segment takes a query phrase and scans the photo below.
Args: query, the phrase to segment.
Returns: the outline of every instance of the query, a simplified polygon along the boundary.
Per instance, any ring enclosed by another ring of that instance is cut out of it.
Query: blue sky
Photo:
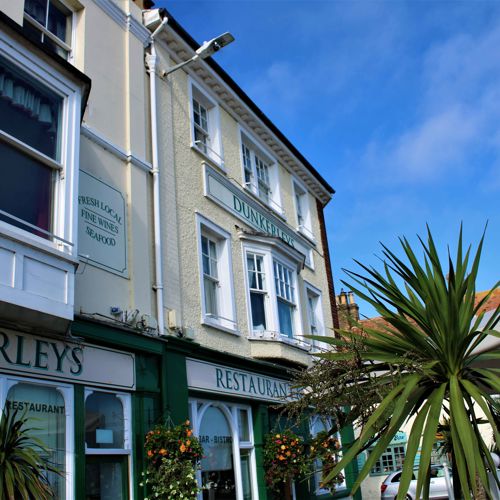
[[[337,292],[341,289],[342,268],[356,269],[353,259],[378,267],[381,241],[393,249],[398,247],[397,236],[405,235],[414,243],[416,234],[424,234],[428,222],[442,252],[456,241],[460,222],[464,224],[465,240],[476,244],[488,219],[489,223],[478,284],[480,290],[491,287],[499,278],[500,233],[500,1],[453,1],[311,0],[221,1],[157,0],[156,7],[165,6],[199,43],[228,30],[237,40],[216,55],[216,59],[337,191],[325,212]],[[373,309],[360,302],[362,315],[373,316]]]

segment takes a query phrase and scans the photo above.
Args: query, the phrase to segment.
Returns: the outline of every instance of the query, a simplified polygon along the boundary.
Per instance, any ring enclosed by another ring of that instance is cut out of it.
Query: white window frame
[[[132,500],[135,482],[134,471],[134,462],[132,450],[133,449],[132,432],[132,417],[131,394],[127,393],[104,389],[99,387],[90,387],[86,386],[84,392],[84,421],[85,423],[86,401],[89,396],[96,392],[106,393],[115,395],[121,402],[123,406],[124,424],[124,448],[88,448],[85,442],[85,456],[128,456],[128,497]],[[85,441],[85,428],[83,433]]]
[[[255,448],[252,409],[249,405],[199,399],[189,399],[190,417],[194,434],[199,437],[200,424],[207,409],[213,407],[220,409],[228,421],[232,436],[233,454],[233,465],[235,477],[236,491],[236,500],[243,500],[242,487],[242,476],[240,454],[241,449],[248,450],[250,457],[252,499],[259,500],[258,490],[256,462],[255,455]],[[247,410],[249,429],[249,441],[240,441],[238,425],[238,410]],[[201,486],[201,469],[197,473],[198,482]],[[198,499],[203,500],[201,491],[198,495]]]
[[[51,253],[60,252],[76,257],[78,252],[76,247],[78,222],[77,197],[80,136],[80,111],[81,93],[79,87],[54,70],[52,66],[32,53],[27,51],[16,41],[9,38],[4,34],[0,32],[0,55],[29,76],[36,79],[43,85],[63,99],[60,125],[61,141],[60,162],[51,161],[57,177],[53,192],[53,214],[51,239],[46,239],[0,220],[0,232],[8,235],[19,241],[28,242]],[[32,153],[38,155],[40,163],[48,164],[40,153]],[[3,132],[0,140],[9,142]]]
[[[279,173],[279,167],[276,160],[259,141],[254,138],[251,134],[240,125],[239,128],[239,137],[240,141],[239,146],[242,175],[242,185],[251,193],[263,204],[271,209],[284,219],[285,213],[282,203],[280,190]],[[269,181],[269,187],[270,191],[268,201],[265,200],[261,197],[260,192],[257,169],[257,159],[263,162],[268,167]],[[245,169],[246,161],[243,150],[245,146],[250,154],[250,169]],[[251,178],[249,182],[246,179],[245,171],[251,171]]]
[[[197,151],[212,163],[221,168],[224,168],[224,155],[222,145],[222,138],[220,122],[220,113],[219,106],[216,100],[212,97],[199,85],[190,77],[188,78],[189,92],[190,131],[191,143],[191,148]],[[201,104],[207,111],[207,142],[206,147],[201,145],[195,138],[195,127],[199,127],[195,124],[194,113],[194,100]]]
[[[297,231],[307,238],[312,242],[316,242],[312,229],[311,207],[310,206],[309,193],[305,185],[293,178],[293,200],[297,225]]]
[[[6,399],[10,388],[19,383],[22,383],[55,388],[59,391],[64,400],[65,408],[65,417],[66,421],[65,438],[66,455],[65,459],[66,473],[66,499],[69,500],[73,499],[75,495],[74,486],[74,477],[75,469],[74,458],[75,454],[74,445],[75,440],[74,419],[74,401],[73,386],[53,381],[19,377],[1,374],[0,377],[0,404],[1,408],[5,408]]]
[[[323,310],[322,291],[310,283],[304,280],[304,285],[306,305],[307,315],[306,313],[307,321],[307,334],[311,335],[322,336],[326,336]],[[319,341],[314,340],[309,342],[311,342],[314,350],[319,351],[328,346]],[[311,328],[313,321],[311,317],[312,312],[314,314],[316,322],[316,333],[313,333]],[[315,300],[314,311],[311,311],[309,304],[310,297]]]
[[[318,433],[314,429],[317,421],[321,421],[322,424],[327,430],[332,428],[332,423],[331,418],[325,417],[318,415],[314,415],[309,419],[310,430],[310,434],[314,439]],[[320,486],[322,471],[318,470],[314,470],[314,480],[316,488],[315,495],[329,495],[331,494],[329,490],[325,488],[321,488]],[[336,491],[347,488],[345,469],[342,469],[341,472],[344,478],[343,482],[337,485]],[[341,443],[342,442],[340,432],[337,432],[335,436],[337,440]],[[342,453],[339,453],[339,459],[342,455]]]
[[[29,23],[33,27],[40,32],[40,34],[47,37],[58,46],[67,52],[67,59],[70,63],[74,61],[74,50],[76,39],[76,14],[74,4],[64,0],[57,0],[61,5],[70,11],[69,18],[69,29],[71,30],[69,38],[69,43],[62,40],[48,30],[46,26],[39,23],[27,13],[23,9],[23,17],[24,21]]]
[[[231,234],[226,231],[202,215],[197,212],[196,217],[200,286],[201,314],[201,323],[233,334],[239,334],[236,316],[236,312],[232,261]],[[214,316],[206,313],[203,261],[202,252],[202,236],[207,236],[212,240],[216,242],[217,260],[218,291],[217,296],[218,315]]]
[[[244,244],[243,249],[243,253],[245,276],[245,284],[247,299],[247,307],[249,331],[250,338],[254,338],[271,339],[293,344],[304,344],[303,340],[301,306],[300,294],[297,293],[298,287],[298,282],[297,263],[290,260],[290,258],[265,245],[259,245],[254,244]],[[254,330],[252,322],[252,316],[247,258],[248,254],[254,254],[262,256],[264,260],[264,266],[266,285],[264,304],[266,319],[266,330]],[[292,270],[293,286],[295,290],[295,300],[293,314],[293,337],[289,338],[287,335],[280,332],[278,308],[278,296],[277,292],[274,271],[274,262],[276,261]]]

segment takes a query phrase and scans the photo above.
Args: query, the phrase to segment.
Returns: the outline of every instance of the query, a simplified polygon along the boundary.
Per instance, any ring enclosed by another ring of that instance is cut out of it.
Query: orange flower
[[[183,444],[181,444],[180,448],[179,448],[182,453],[184,453],[186,450],[186,446]]]
[[[190,446],[191,442],[192,441],[188,440],[186,442],[186,446]]]
[[[189,429],[186,431],[186,435],[189,437],[192,435],[192,431]]]
[[[281,462],[282,461],[286,459],[285,458],[283,455],[279,455],[278,458]]]
[[[167,450],[162,448],[161,450],[160,448],[159,454],[164,455],[167,453]]]
[[[150,457],[154,454],[153,453],[150,449],[147,454],[149,458]]]
[[[288,450],[286,453],[287,456],[290,456],[291,454],[290,450],[289,452]]]

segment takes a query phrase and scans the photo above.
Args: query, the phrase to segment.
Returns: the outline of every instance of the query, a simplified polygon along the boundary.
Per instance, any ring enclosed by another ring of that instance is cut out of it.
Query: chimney
[[[359,306],[355,302],[353,291],[345,292],[342,288],[340,292],[337,296],[337,305],[339,317],[339,323],[341,329],[349,329],[350,325],[350,321],[359,321]]]

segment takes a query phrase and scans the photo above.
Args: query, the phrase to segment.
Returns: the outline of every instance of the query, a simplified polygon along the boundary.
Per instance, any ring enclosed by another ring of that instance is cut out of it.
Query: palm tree
[[[440,417],[445,408],[449,415],[451,437],[453,444],[453,476],[456,499],[460,498],[460,486],[465,499],[470,499],[477,489],[476,476],[489,491],[487,469],[495,470],[488,448],[479,432],[479,408],[492,428],[498,443],[498,432],[494,417],[498,412],[498,404],[490,395],[500,393],[499,369],[481,366],[500,358],[499,345],[482,349],[482,344],[488,336],[500,337],[494,329],[500,319],[500,307],[484,322],[482,308],[489,297],[489,293],[475,305],[475,284],[484,238],[484,234],[473,257],[470,246],[464,253],[461,228],[455,262],[448,251],[447,274],[443,269],[431,232],[427,228],[427,242],[419,237],[424,259],[419,260],[406,238],[399,238],[405,257],[400,258],[383,244],[383,271],[356,262],[363,270],[359,272],[345,271],[354,284],[346,283],[355,293],[373,306],[384,320],[380,326],[359,331],[344,331],[339,338],[325,340],[337,348],[320,356],[334,364],[358,357],[361,361],[365,377],[375,379],[380,399],[375,411],[365,422],[358,437],[343,454],[343,458],[329,474],[336,475],[370,444],[376,443],[353,487],[355,491],[402,425],[411,418],[415,417],[410,433],[397,500],[405,498],[411,480],[415,457],[420,446],[420,462],[418,474],[417,497],[428,498],[430,461]],[[364,347],[353,351],[350,346],[353,340]]]
[[[7,500],[49,500],[55,497],[47,478],[47,473],[61,474],[57,468],[52,465],[45,457],[48,451],[42,442],[30,435],[31,428],[25,426],[28,419],[24,416],[18,418],[17,411],[11,412],[8,405],[1,413],[0,426],[0,498]]]

